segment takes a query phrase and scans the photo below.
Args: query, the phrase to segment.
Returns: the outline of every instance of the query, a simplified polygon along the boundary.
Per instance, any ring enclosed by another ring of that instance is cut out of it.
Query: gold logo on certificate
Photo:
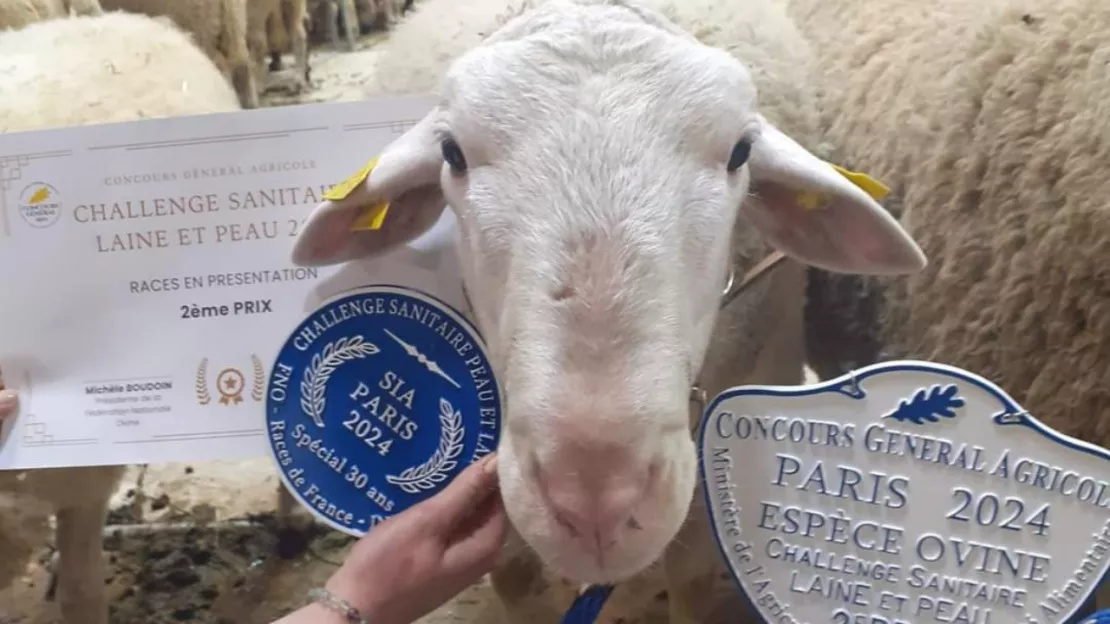
[[[237,367],[231,366],[220,368],[211,381],[209,375],[209,358],[205,357],[199,363],[196,371],[195,392],[198,403],[203,406],[213,403],[215,391],[216,403],[225,406],[238,405],[244,401],[244,394],[248,388],[247,376]],[[264,398],[264,392],[266,380],[264,365],[256,354],[250,354],[251,370],[249,389],[250,399],[254,402],[261,402]]]

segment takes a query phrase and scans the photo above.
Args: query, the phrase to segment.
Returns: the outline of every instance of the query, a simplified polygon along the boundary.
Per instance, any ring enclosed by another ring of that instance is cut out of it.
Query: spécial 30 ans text
[[[308,435],[304,424],[299,423],[292,428],[291,436],[295,447],[308,450],[311,455],[356,488],[361,491],[385,513],[391,513],[396,507],[395,501],[383,492],[369,485],[369,474],[357,465],[349,462],[348,458],[338,455],[333,449],[323,446],[322,442]],[[279,463],[283,469],[288,468],[294,461],[287,440],[287,423],[283,420],[269,422],[269,434]],[[293,468],[288,473],[294,486],[299,489],[310,485],[303,475],[303,468]],[[322,502],[327,503],[316,486],[314,493]],[[334,506],[329,503],[322,510],[327,514]],[[308,495],[306,491],[301,493]]]

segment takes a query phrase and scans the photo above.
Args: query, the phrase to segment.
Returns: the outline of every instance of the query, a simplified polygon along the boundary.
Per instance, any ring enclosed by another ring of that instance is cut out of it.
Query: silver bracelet
[[[310,602],[319,604],[345,617],[349,624],[371,624],[369,620],[362,615],[359,611],[348,602],[331,594],[326,588],[314,588],[308,594],[308,598]]]

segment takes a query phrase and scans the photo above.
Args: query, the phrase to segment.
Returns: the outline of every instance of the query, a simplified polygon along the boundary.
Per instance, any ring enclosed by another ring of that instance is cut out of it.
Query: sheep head
[[[722,50],[704,46],[656,14],[621,2],[555,0],[514,18],[449,67],[435,109],[385,149],[366,181],[344,200],[318,205],[295,244],[294,261],[307,267],[370,258],[413,240],[436,222],[447,205],[457,216],[461,272],[505,395],[504,433],[499,450],[502,493],[510,519],[521,536],[558,572],[579,582],[616,582],[655,562],[684,522],[694,492],[697,467],[688,411],[691,384],[701,368],[729,271],[731,233],[740,209],[762,237],[795,259],[830,270],[870,274],[902,274],[924,267],[924,256],[907,234],[865,193],[768,122],[758,111],[756,89],[746,65]],[[350,231],[362,208],[381,201],[391,202],[387,219],[378,231]],[[820,198],[822,206],[807,205],[801,197]]]

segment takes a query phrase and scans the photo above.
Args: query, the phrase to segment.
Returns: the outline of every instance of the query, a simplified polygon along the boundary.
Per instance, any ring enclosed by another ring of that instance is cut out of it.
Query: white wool
[[[239,108],[233,90],[186,34],[145,16],[125,13],[108,13],[98,18],[74,18],[37,23],[15,32],[0,33],[0,89],[5,105],[0,108],[0,130],[9,131],[100,123],[180,114],[224,111]]]
[[[248,44],[248,0],[99,0],[105,11],[124,11],[171,19],[175,24],[189,33],[194,41],[212,60],[234,87],[244,108],[258,108],[261,87],[266,83],[259,83],[252,64]]]
[[[97,0],[0,0],[0,30],[21,28],[29,24],[42,20],[63,18],[73,15],[97,15],[101,13],[102,9]]]

